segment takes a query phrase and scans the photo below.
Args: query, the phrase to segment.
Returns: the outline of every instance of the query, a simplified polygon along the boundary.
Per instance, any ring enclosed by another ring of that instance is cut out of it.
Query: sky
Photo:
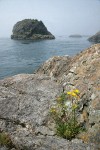
[[[0,37],[8,37],[12,34],[12,30],[15,23],[24,19],[35,19],[42,20],[45,25],[50,32],[55,35],[68,35],[75,34],[88,35],[92,35],[99,31],[100,31],[100,0],[0,0]]]

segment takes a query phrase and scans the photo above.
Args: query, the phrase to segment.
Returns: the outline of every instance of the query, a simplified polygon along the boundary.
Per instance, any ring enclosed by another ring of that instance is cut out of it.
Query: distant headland
[[[69,37],[74,38],[81,38],[82,36],[78,34],[72,34],[74,35],[70,35]]]
[[[24,19],[24,20],[17,22],[14,26],[12,32],[14,33],[11,35],[11,39],[24,40],[30,40],[45,39],[55,39],[54,35],[53,35],[48,31],[46,27],[43,23],[42,21],[38,21],[37,19]]]

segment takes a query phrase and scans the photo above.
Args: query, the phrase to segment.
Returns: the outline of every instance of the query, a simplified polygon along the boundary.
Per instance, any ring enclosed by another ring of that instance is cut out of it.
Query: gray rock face
[[[19,75],[12,77],[7,79],[7,80],[2,81],[1,79],[0,84],[0,91],[2,91],[0,95],[0,107],[2,104],[2,108],[0,110],[0,114],[1,118],[8,118],[8,122],[10,120],[17,122],[18,120],[19,124],[24,123],[26,124],[30,122],[33,126],[40,125],[41,125],[46,121],[45,119],[47,118],[50,105],[53,101],[57,95],[58,93],[62,91],[62,88],[52,81],[51,82],[50,77],[44,76],[38,77],[40,76],[30,75]],[[8,108],[6,109],[5,110],[5,105]]]
[[[91,42],[98,43],[100,43],[100,31],[98,32],[94,35],[87,39]]]
[[[53,131],[47,127],[46,127],[48,123],[49,119],[49,109],[51,105],[54,101],[55,97],[62,91],[62,87],[55,82],[50,79],[51,78],[47,76],[29,75],[18,75],[13,77],[5,79],[0,81],[0,129],[1,131],[5,131],[9,133],[15,146],[17,145],[18,149],[24,148],[26,142],[26,146],[30,149],[30,145],[34,145],[34,136],[39,134],[42,135],[42,134],[45,136],[50,134],[51,137]],[[36,137],[36,141],[38,142],[38,140]],[[22,144],[22,147],[18,146]],[[20,138],[24,137],[23,138],[23,139]]]
[[[55,37],[49,32],[45,26],[42,21],[40,21],[32,19],[27,19],[20,21],[15,24],[13,28],[13,35],[11,35],[11,39],[15,39],[22,40],[22,39],[26,40],[30,40],[43,39],[54,39]]]
[[[72,58],[67,56],[59,57],[55,57],[45,62],[39,70],[38,70],[36,74],[23,74],[14,76],[0,81],[0,132],[4,131],[8,133],[14,145],[14,150],[65,150],[99,150],[100,146],[100,135],[99,137],[100,129],[100,69],[100,44],[96,44],[87,49],[79,54]],[[66,91],[74,89],[74,88],[78,88],[80,91],[80,97],[78,115],[78,121],[85,126],[87,131],[80,134],[74,139],[71,141],[57,137],[55,133],[54,124],[49,112],[49,108],[55,103],[55,98],[60,95],[62,91]],[[8,149],[7,147],[1,146],[0,149]]]
[[[70,142],[64,139],[63,139],[56,137],[54,132],[52,129],[52,122],[50,122],[49,109],[49,108],[54,102],[55,97],[59,95],[62,91],[62,87],[49,77],[48,76],[30,75],[26,75],[22,74],[24,75],[17,75],[0,81],[0,112],[0,127],[1,131],[5,131],[9,134],[12,141],[14,145],[14,150],[26,150],[24,149],[31,150],[54,150],[52,149],[59,150],[73,150],[86,150],[90,149],[95,150],[95,146],[92,144],[85,144],[78,140],[78,142],[73,142],[75,141]],[[9,149],[5,147],[1,147],[1,149]]]
[[[44,63],[38,70],[37,72],[40,74],[45,74],[50,76],[51,77],[56,78],[60,78],[61,77],[62,78],[64,73],[68,73],[71,66],[70,63],[71,65],[71,61],[72,59],[68,56],[56,56],[52,58],[51,58]]]

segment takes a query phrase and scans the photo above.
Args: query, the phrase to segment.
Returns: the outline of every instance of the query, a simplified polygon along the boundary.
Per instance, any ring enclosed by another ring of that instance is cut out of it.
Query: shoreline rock
[[[27,149],[32,150],[49,150],[53,149],[66,150],[84,150],[88,149],[95,150],[99,150],[100,146],[100,135],[99,137],[100,129],[100,69],[100,44],[95,44],[73,57],[65,56],[61,56],[63,57],[58,56],[52,58],[47,61],[37,70],[36,74],[21,74],[1,80],[0,81],[0,132],[4,131],[8,133],[12,141],[15,146],[15,150]],[[55,98],[60,95],[64,91],[68,91],[77,88],[80,90],[80,97],[78,115],[78,121],[86,128],[86,132],[79,133],[76,138],[71,141],[65,140],[67,139],[60,138],[55,135],[54,124],[49,114],[49,109],[52,104],[55,103]]]
[[[88,41],[95,43],[100,43],[100,31],[98,32],[94,35],[89,38],[88,37]]]
[[[23,20],[18,22],[14,25],[12,33],[13,32],[12,36],[11,34],[11,39],[20,40],[30,40],[45,39],[55,39],[54,35],[53,35],[49,32],[45,26],[42,21],[39,21],[35,19],[36,20],[32,19],[25,19]]]

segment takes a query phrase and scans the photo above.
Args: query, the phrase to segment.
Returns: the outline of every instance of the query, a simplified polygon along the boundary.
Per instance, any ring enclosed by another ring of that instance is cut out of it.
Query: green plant
[[[66,138],[70,140],[76,136],[81,130],[82,129],[78,123],[77,120],[76,110],[78,107],[79,94],[80,94],[79,90],[75,89],[75,90],[60,94],[62,95],[60,96],[56,99],[56,103],[52,108],[51,106],[50,112],[54,120],[56,125],[55,128],[56,126],[56,131],[57,135],[62,136],[60,137]]]
[[[13,144],[11,140],[9,135],[8,134],[4,132],[0,132],[0,144],[1,146],[5,146],[9,148],[12,148],[13,146]]]

